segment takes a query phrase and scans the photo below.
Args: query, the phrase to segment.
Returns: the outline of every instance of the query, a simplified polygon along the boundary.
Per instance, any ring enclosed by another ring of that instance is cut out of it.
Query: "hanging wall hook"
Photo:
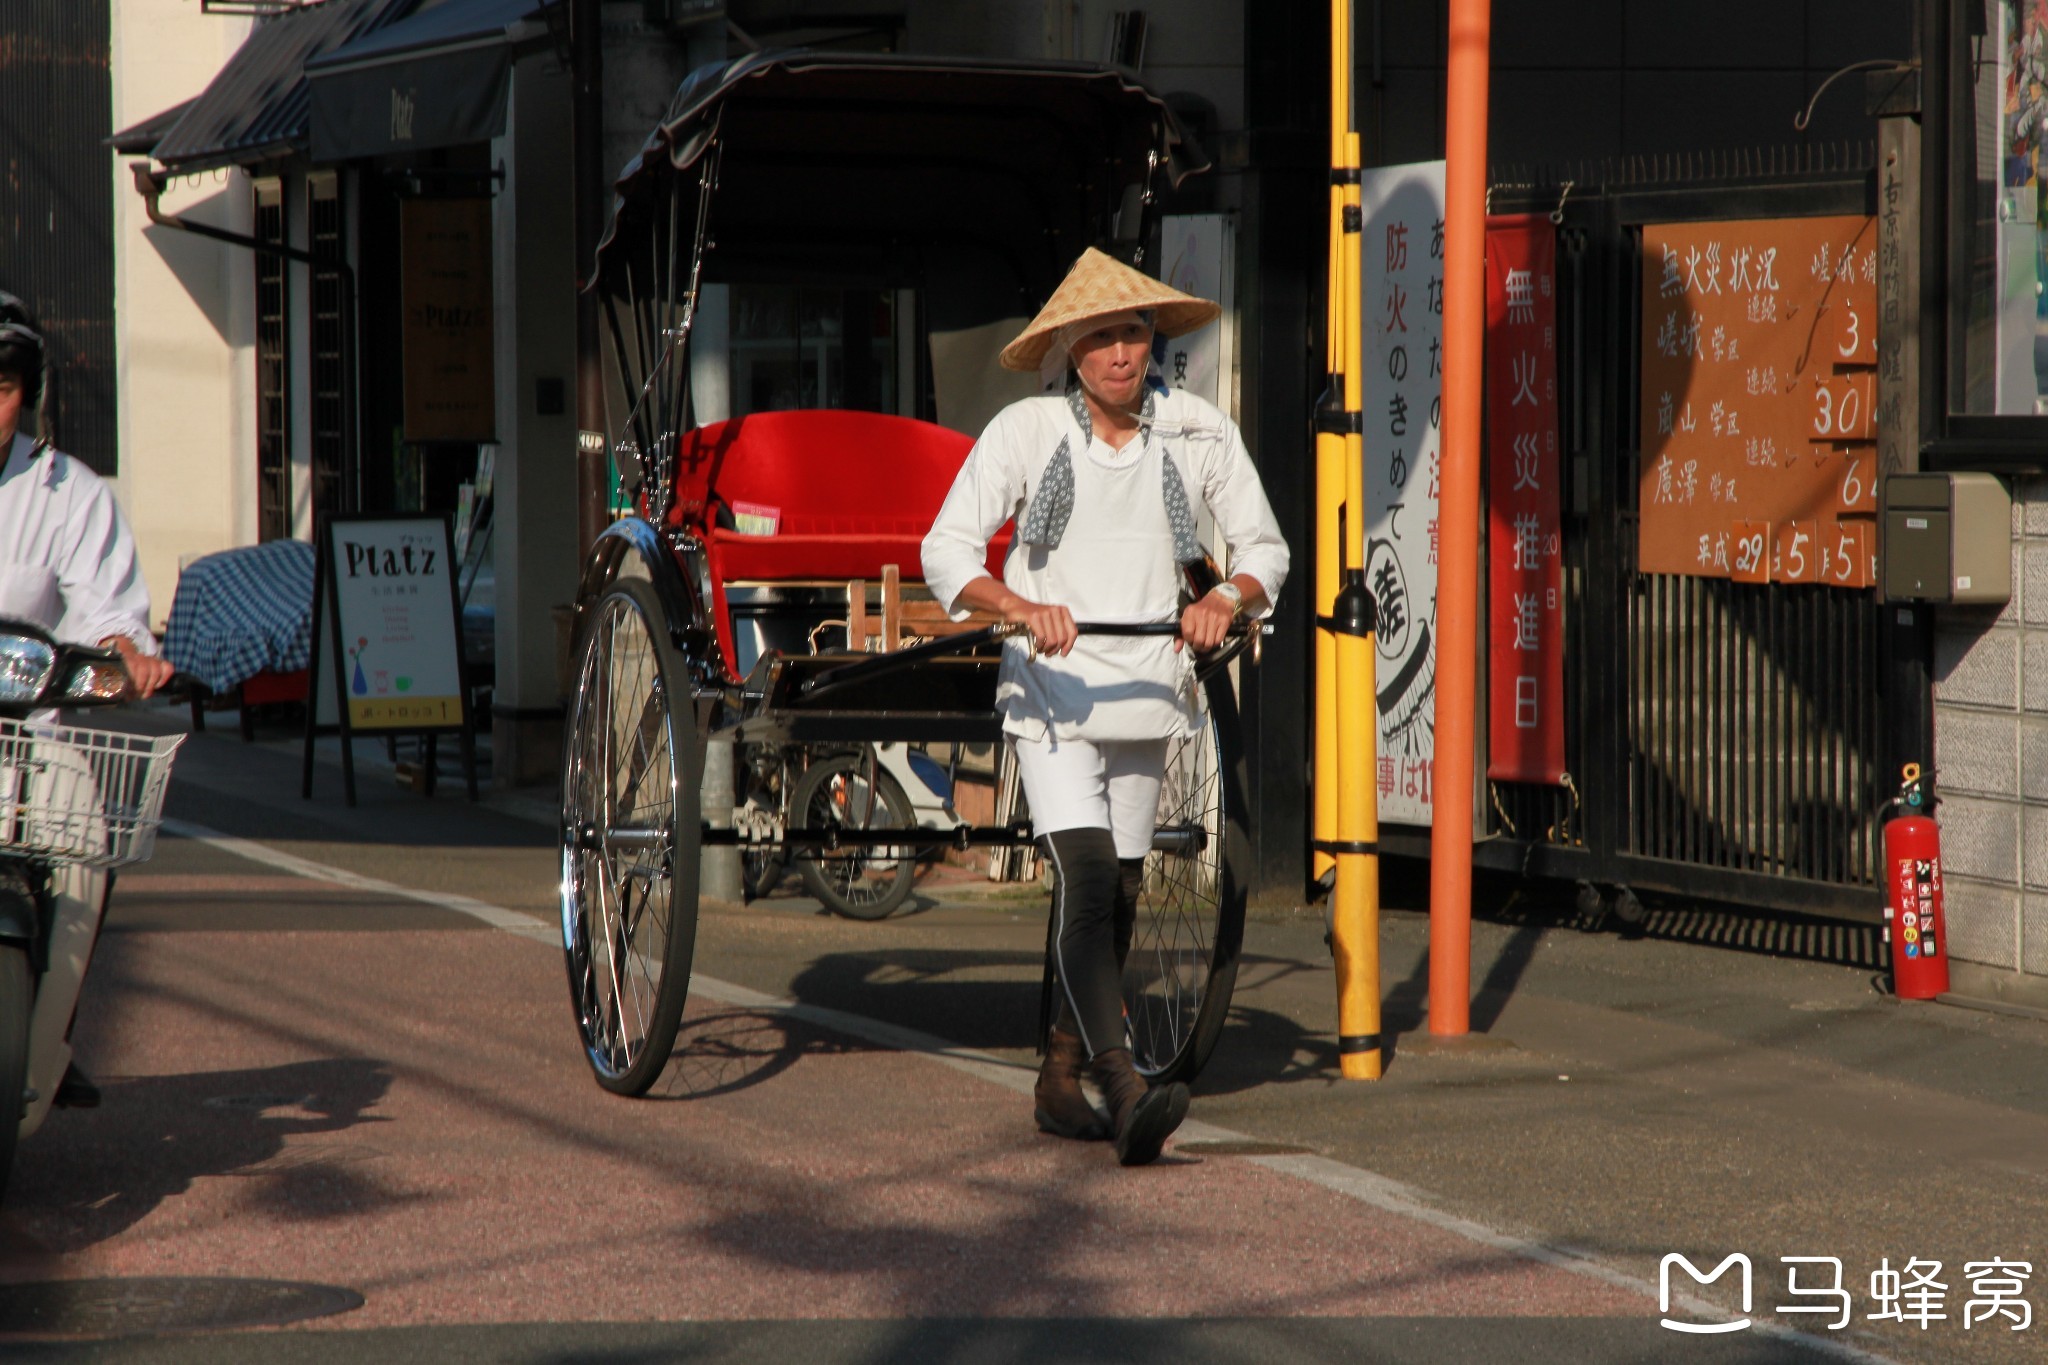
[[[1826,89],[1842,76],[1858,70],[1876,70],[1907,71],[1917,69],[1917,62],[1885,59],[1874,59],[1848,64],[1831,73],[1816,89],[1802,112],[1794,117],[1795,130],[1804,132],[1807,128],[1817,102]]]
[[[1564,210],[1566,202],[1575,185],[1575,180],[1567,179],[1562,182],[1559,198],[1556,205],[1549,215],[1549,221],[1554,225],[1561,225],[1564,220]]]

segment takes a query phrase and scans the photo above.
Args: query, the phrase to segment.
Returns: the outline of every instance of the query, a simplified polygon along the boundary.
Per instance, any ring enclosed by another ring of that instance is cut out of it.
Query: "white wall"
[[[167,615],[181,558],[251,542],[255,536],[254,378],[252,321],[253,267],[245,251],[151,224],[132,182],[129,159],[109,156],[114,181],[117,384],[120,398],[118,493],[136,531],[157,624]],[[249,20],[201,14],[198,5],[146,0],[111,0],[113,126],[127,127],[199,93],[247,37]],[[249,186],[240,173],[223,171],[174,184],[162,198],[165,211],[237,231],[250,230]]]

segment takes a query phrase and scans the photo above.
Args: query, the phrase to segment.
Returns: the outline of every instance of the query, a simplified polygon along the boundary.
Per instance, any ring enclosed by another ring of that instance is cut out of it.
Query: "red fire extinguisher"
[[[1902,769],[1902,785],[1892,805],[1896,812],[1883,826],[1883,845],[1886,874],[1886,936],[1889,942],[1895,994],[1901,999],[1931,999],[1949,990],[1939,833],[1925,789],[1920,765],[1912,762]]]

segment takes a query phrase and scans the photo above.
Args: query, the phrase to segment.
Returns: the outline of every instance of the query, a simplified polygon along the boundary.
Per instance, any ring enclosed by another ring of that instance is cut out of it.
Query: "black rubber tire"
[[[839,850],[803,849],[795,860],[807,891],[837,915],[871,922],[885,918],[905,903],[914,885],[917,863],[916,851],[906,844],[899,859],[875,859],[864,848],[848,847]],[[864,824],[869,828],[912,829],[915,815],[907,796],[889,772],[876,768],[872,776],[882,809],[851,811],[851,819],[843,818],[836,801],[827,792],[828,784],[849,780],[864,784],[869,776],[869,758],[864,752],[833,755],[812,762],[796,785],[790,805],[790,824],[804,828],[821,827],[827,823]],[[837,882],[871,869],[883,870],[876,895],[854,896]]]
[[[1194,1080],[1214,1052],[1227,1019],[1242,948],[1250,849],[1241,727],[1229,670],[1218,668],[1202,682],[1209,720],[1205,730],[1185,743],[1207,746],[1201,794],[1176,803],[1172,772],[1178,750],[1170,750],[1168,780],[1161,793],[1162,828],[1173,823],[1198,823],[1218,834],[1194,861],[1164,850],[1148,855],[1146,886],[1123,979],[1127,1024],[1136,1068],[1155,1084]]]
[[[565,735],[562,834],[562,933],[574,1015],[587,1058],[601,1087],[626,1096],[644,1095],[667,1065],[686,1000],[697,923],[702,832],[699,796],[704,752],[684,659],[671,642],[655,591],[641,579],[615,582],[589,610]],[[623,734],[611,721],[615,704],[638,714],[623,717],[635,747],[665,746],[669,761],[612,763],[609,743]],[[625,926],[623,935],[607,930],[605,963],[627,959],[626,970],[608,972],[593,952],[592,914]],[[612,884],[614,916],[605,915],[606,878]],[[637,907],[630,890],[644,880]],[[638,842],[642,856],[621,857]],[[640,779],[652,773],[656,785],[643,786]]]
[[[34,983],[26,950],[19,943],[0,943],[0,1201],[4,1196],[25,1110],[30,1017],[33,1005]]]

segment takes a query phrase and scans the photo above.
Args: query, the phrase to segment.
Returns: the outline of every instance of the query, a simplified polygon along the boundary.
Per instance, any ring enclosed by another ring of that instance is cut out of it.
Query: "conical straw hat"
[[[1192,332],[1218,319],[1221,305],[1180,292],[1125,265],[1101,251],[1091,247],[1084,252],[1029,326],[1000,353],[1000,364],[1011,371],[1037,372],[1063,328],[1086,320],[1139,309],[1154,309],[1156,334],[1170,338]]]

